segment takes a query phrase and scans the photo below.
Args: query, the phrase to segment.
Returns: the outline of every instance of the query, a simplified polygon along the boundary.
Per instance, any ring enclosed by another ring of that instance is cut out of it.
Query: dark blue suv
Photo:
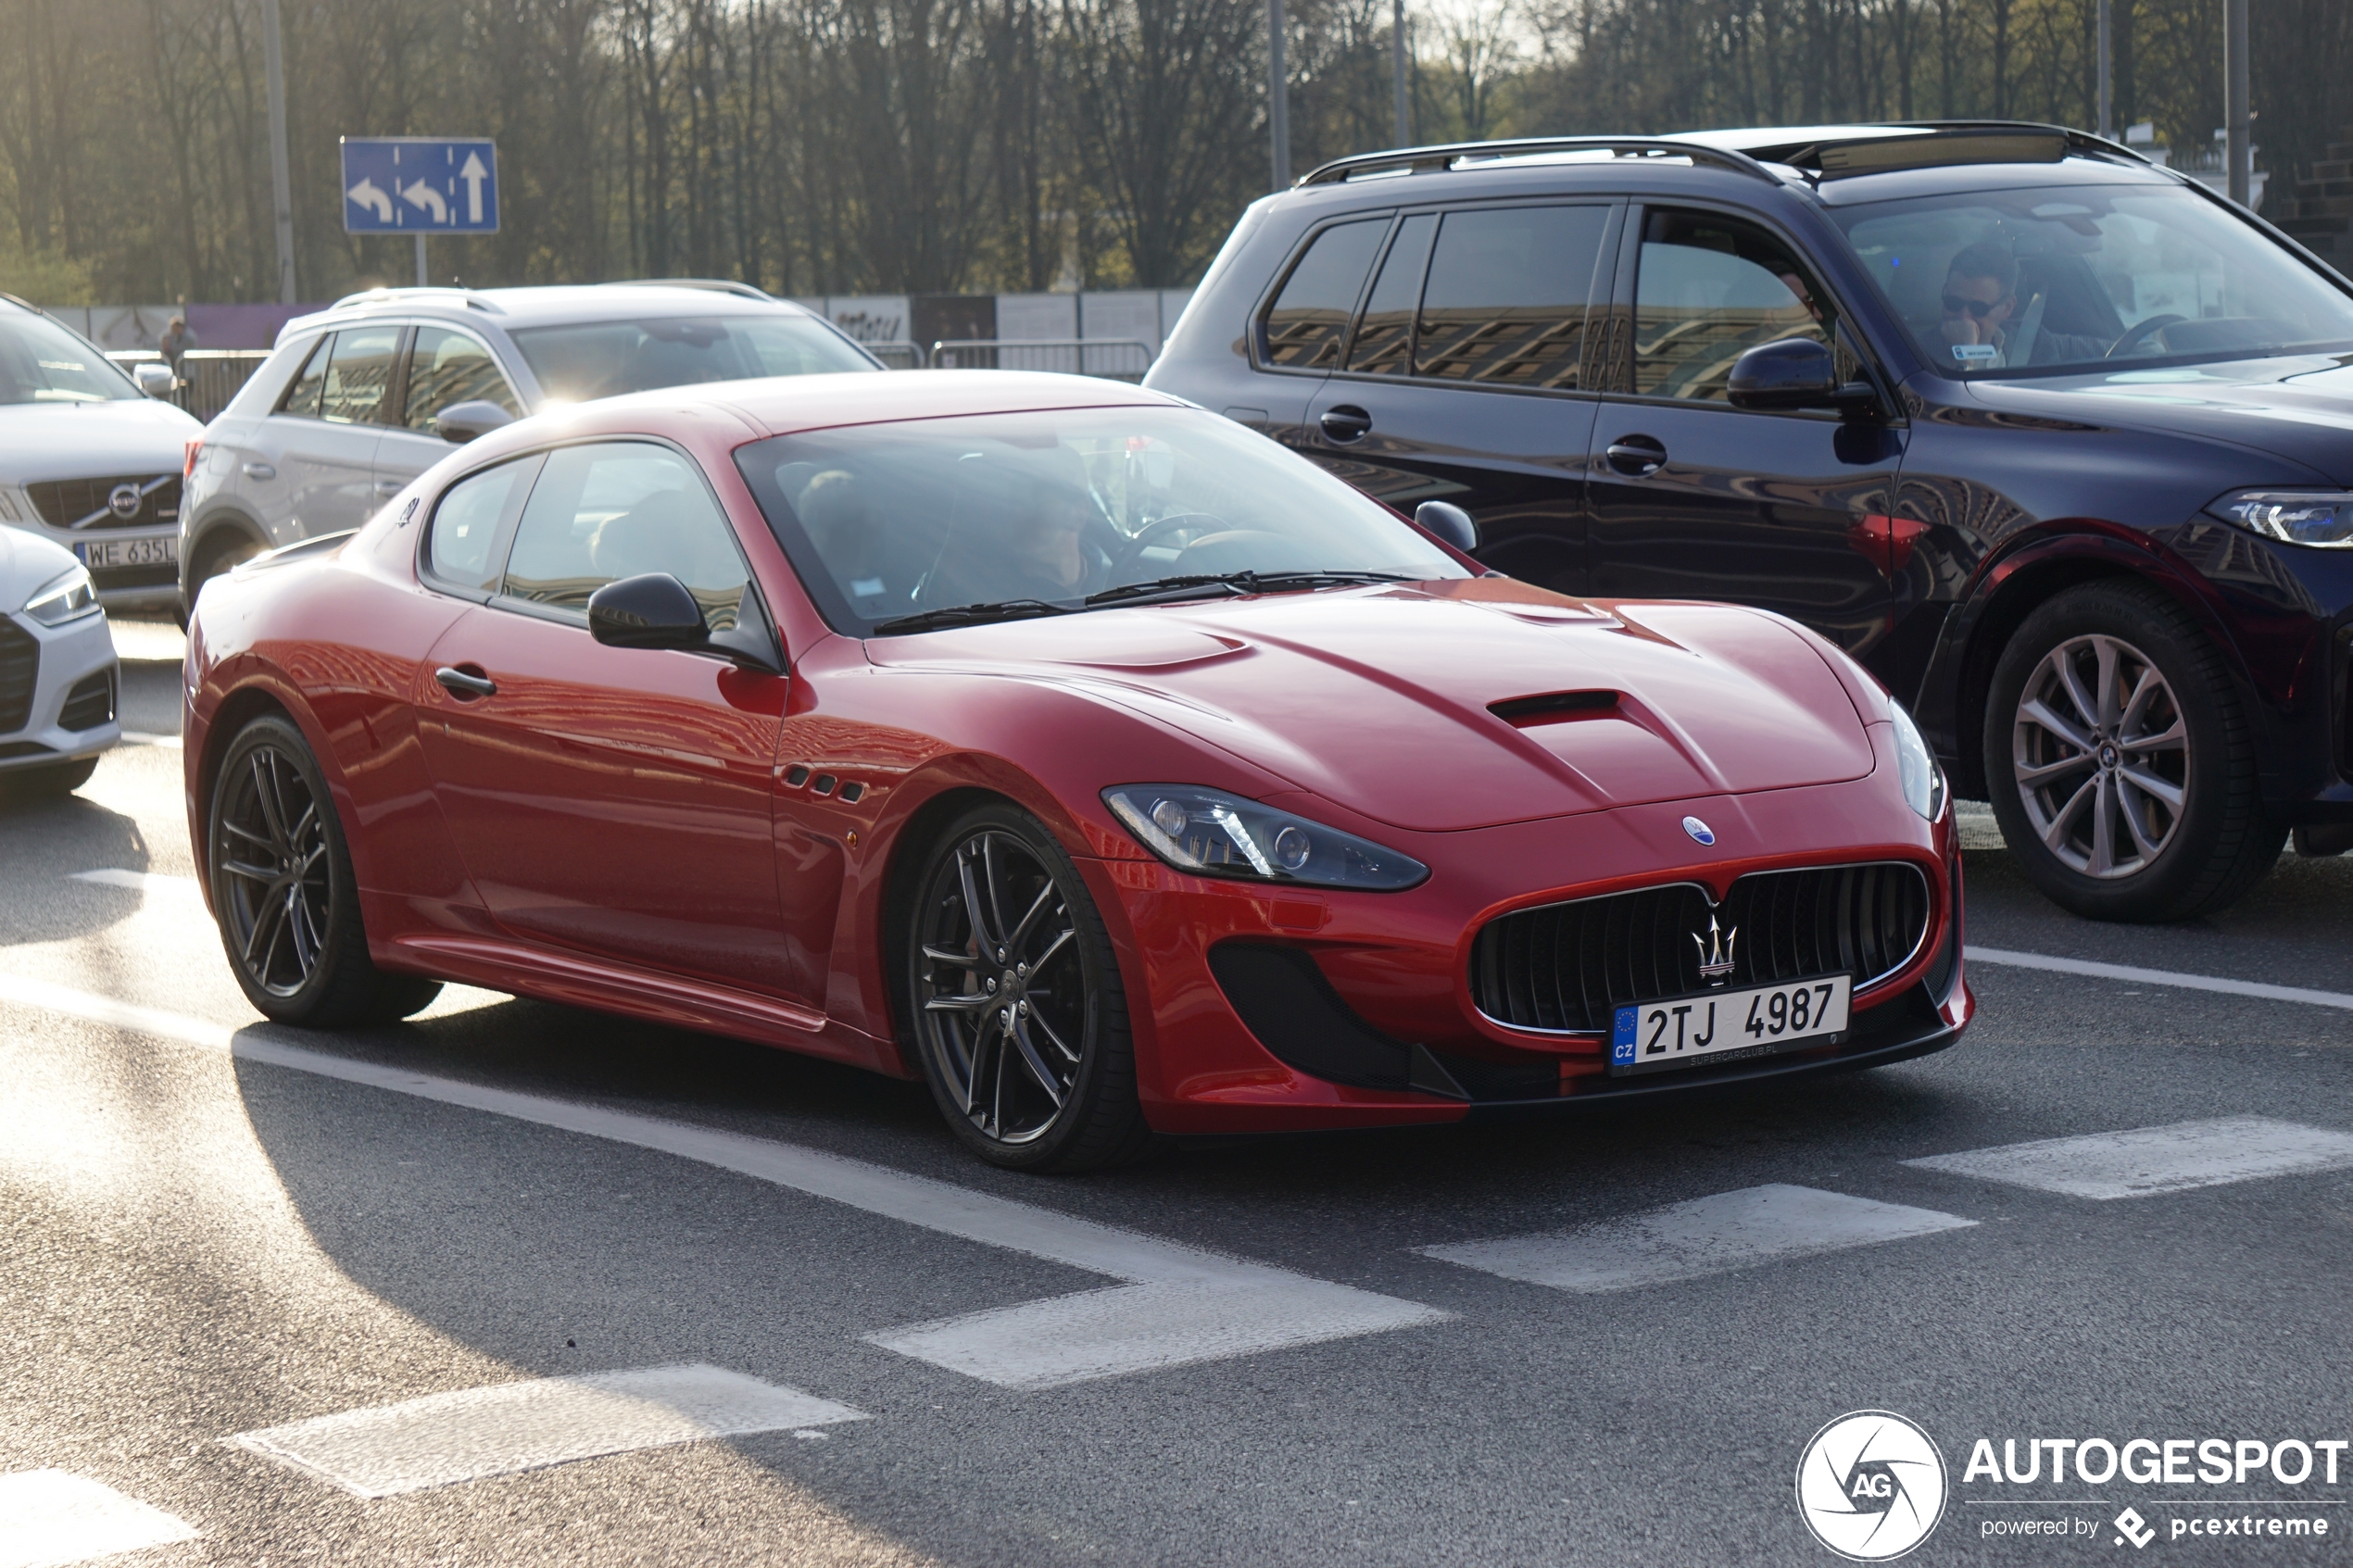
[[[1496,143],[1378,154],[1330,164],[1246,211],[1147,382],[1255,426],[1403,510],[1442,499],[1472,514],[1479,557],[1497,570],[1580,596],[1729,598],[1790,615],[1843,646],[1910,707],[1966,797],[1988,798],[2026,871],[2062,906],[2095,918],[2171,921],[2221,907],[2255,884],[2293,834],[2306,854],[2353,848],[2353,285],[2279,231],[2122,147],[2052,126],[1969,122]]]

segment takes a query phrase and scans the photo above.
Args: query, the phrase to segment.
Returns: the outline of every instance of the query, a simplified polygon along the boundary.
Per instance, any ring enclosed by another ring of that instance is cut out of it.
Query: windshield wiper
[[[1074,608],[1032,597],[941,608],[891,619],[875,624],[873,634],[888,634],[917,632],[1071,613]]]
[[[1195,596],[1213,591],[1239,595],[1411,580],[1405,572],[1341,570],[1263,572],[1246,571],[1226,573],[1179,575],[1114,587],[1088,596],[1084,602],[1088,607]]]

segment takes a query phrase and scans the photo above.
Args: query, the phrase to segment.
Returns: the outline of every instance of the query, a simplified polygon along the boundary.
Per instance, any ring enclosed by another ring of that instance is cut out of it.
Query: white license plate
[[[178,539],[176,533],[154,537],[81,541],[76,544],[76,552],[85,566],[93,570],[170,564],[178,562]]]
[[[1847,1029],[1852,977],[1841,974],[1744,990],[1714,991],[1618,1007],[1615,1014],[1609,1071],[1614,1076],[1678,1068],[1728,1052],[1791,1047],[1805,1043],[1819,1044]]]

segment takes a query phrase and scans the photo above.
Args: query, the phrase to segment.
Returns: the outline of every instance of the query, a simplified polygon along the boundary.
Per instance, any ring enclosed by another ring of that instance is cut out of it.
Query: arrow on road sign
[[[482,183],[490,175],[478,156],[471,151],[459,177],[468,184],[469,222],[479,224],[483,218],[483,205]]]
[[[364,178],[346,191],[348,199],[361,206],[372,208],[380,221],[389,222],[394,215],[391,195],[374,184],[371,180]]]
[[[448,221],[447,205],[441,194],[420,180],[401,191],[405,199],[422,210],[429,211],[434,222],[445,224]]]

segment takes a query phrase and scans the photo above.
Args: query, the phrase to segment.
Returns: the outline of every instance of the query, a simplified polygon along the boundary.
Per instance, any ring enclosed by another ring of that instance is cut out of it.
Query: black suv
[[[2291,830],[2306,854],[2353,848],[2353,286],[2279,231],[2120,146],[2052,126],[1970,122],[1495,143],[1368,155],[1325,166],[1242,216],[1146,383],[1257,427],[1402,510],[1443,499],[1476,519],[1478,556],[1495,569],[1578,596],[1730,598],[1792,616],[1846,647],[1912,709],[1966,797],[1987,799],[2029,874],[2062,906],[2095,918],[2168,921],[2221,907],[2264,874]]]

